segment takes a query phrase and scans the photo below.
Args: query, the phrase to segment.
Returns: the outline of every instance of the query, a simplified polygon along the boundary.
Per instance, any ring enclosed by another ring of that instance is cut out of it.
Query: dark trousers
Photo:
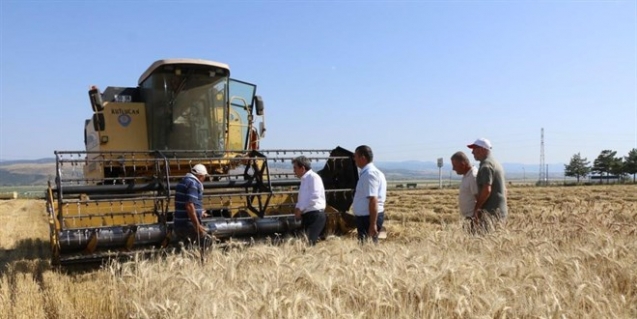
[[[191,222],[185,227],[175,227],[173,230],[176,237],[178,241],[182,242],[187,247],[196,247],[203,248],[208,246],[212,243],[209,236],[204,236],[195,231],[194,227]]]
[[[473,235],[482,234],[490,232],[496,229],[497,225],[505,220],[498,212],[486,211],[482,211],[479,215],[479,220],[476,220],[472,217],[466,217],[464,227],[466,231]]]
[[[370,216],[368,215],[366,216],[356,216],[356,222],[357,226],[358,238],[361,243],[365,241],[368,237],[368,232],[370,224]],[[381,231],[384,220],[384,212],[378,213],[376,224],[378,232]],[[372,239],[376,244],[378,241],[378,236],[374,236]]]
[[[320,235],[323,231],[326,223],[326,215],[323,209],[314,211],[306,212],[302,214],[302,227],[308,239],[310,245],[315,245],[318,240]]]

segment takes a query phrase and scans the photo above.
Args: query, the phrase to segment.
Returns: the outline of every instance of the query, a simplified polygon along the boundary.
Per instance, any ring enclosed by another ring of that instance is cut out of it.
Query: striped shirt
[[[203,198],[203,186],[197,177],[190,173],[188,173],[180,182],[176,187],[174,221],[174,227],[193,227],[186,209],[186,203],[194,203],[197,218],[200,223],[203,210],[202,202]]]

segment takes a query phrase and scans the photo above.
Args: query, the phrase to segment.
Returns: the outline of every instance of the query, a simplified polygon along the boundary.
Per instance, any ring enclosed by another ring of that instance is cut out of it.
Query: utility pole
[[[544,145],[544,130],[545,129],[541,128],[541,140],[540,157],[539,174],[539,178],[538,185],[546,185],[546,184],[548,177],[546,174],[545,168],[546,166],[545,162]]]
[[[522,167],[523,171],[523,183],[526,184],[526,179],[525,168],[524,166]]]
[[[438,158],[437,161],[437,165],[439,169],[439,189],[442,189],[442,179],[441,170],[443,166],[443,158]]]

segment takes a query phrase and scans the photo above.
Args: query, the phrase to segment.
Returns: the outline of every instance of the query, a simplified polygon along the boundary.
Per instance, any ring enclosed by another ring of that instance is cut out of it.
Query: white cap
[[[486,149],[492,149],[492,145],[490,141],[488,139],[484,138],[478,138],[474,143],[467,145],[470,148],[480,147]]]
[[[206,167],[202,164],[197,164],[191,168],[193,169],[191,170],[192,174],[197,175],[204,176],[208,176],[208,173]]]

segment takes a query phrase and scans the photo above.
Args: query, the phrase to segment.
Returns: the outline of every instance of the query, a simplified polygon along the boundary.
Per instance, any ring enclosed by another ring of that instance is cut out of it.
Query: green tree
[[[633,183],[635,183],[635,177],[637,173],[637,148],[633,148],[624,159],[624,171],[625,173],[633,176]]]
[[[592,173],[597,173],[600,177],[600,183],[602,183],[603,176],[608,176],[616,165],[616,160],[615,156],[617,152],[610,150],[603,150],[598,157],[594,160],[592,169],[591,170]]]
[[[576,153],[571,159],[568,165],[565,164],[565,168],[564,175],[570,177],[577,177],[577,183],[579,183],[581,178],[585,177],[591,172],[590,163],[586,158],[581,157],[580,153]]]
[[[621,179],[626,173],[625,172],[625,164],[622,157],[614,157],[611,163],[610,172],[612,175],[617,176]]]

